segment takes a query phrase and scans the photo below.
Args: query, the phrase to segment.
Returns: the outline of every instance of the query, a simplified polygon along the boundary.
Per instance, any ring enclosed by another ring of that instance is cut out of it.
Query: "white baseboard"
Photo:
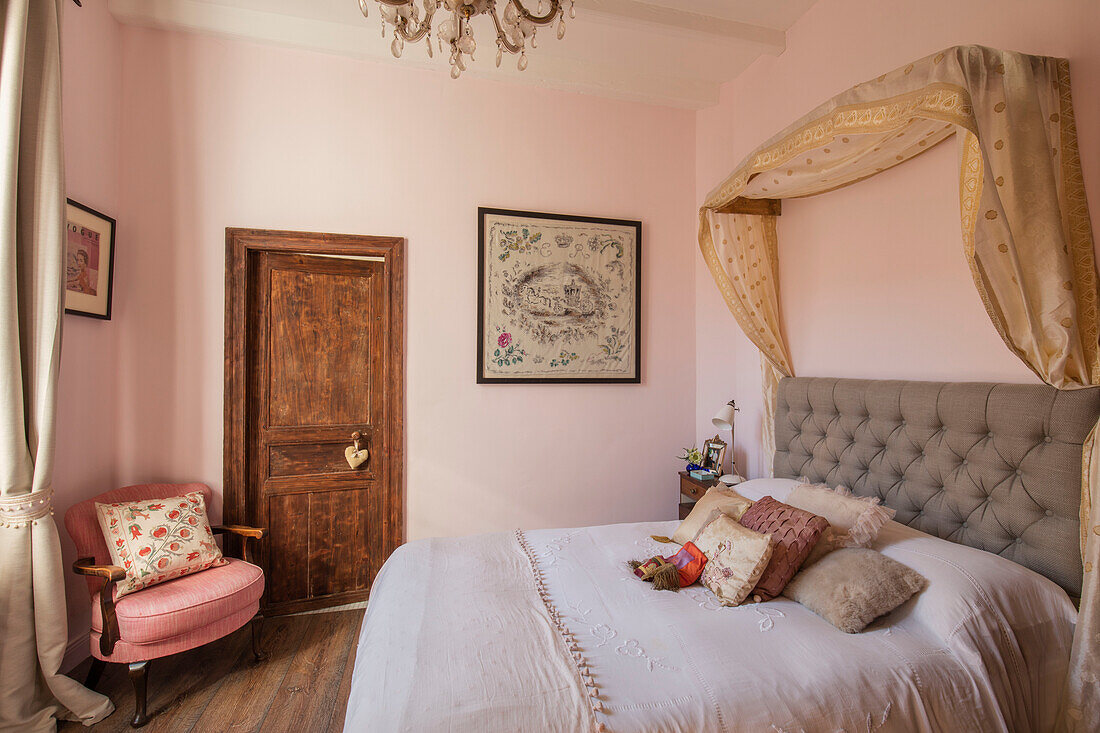
[[[91,656],[90,647],[89,633],[84,633],[68,643],[63,659],[60,670],[63,674],[68,674],[76,667],[86,659]]]

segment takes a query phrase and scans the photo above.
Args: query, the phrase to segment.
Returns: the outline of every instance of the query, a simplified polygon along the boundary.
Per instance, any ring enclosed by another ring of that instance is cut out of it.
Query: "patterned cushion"
[[[750,529],[771,535],[773,547],[771,558],[753,593],[760,596],[762,600],[769,600],[781,594],[784,588],[802,565],[820,536],[828,526],[828,522],[823,518],[775,500],[771,497],[765,497],[747,510],[741,518],[741,524]]]
[[[96,504],[98,519],[114,564],[127,570],[127,578],[117,584],[116,599],[151,585],[227,563],[212,536],[202,493],[193,492],[183,496],[126,503]]]
[[[702,498],[698,500],[692,510],[676,530],[671,539],[675,542],[682,545],[694,539],[703,528],[712,519],[711,515],[714,510],[719,510],[737,521],[752,502],[733,490],[723,487],[715,486],[710,488]]]
[[[755,586],[767,566],[773,550],[770,536],[747,529],[725,514],[718,514],[700,533],[694,544],[707,556],[707,562],[702,571],[699,581],[717,595],[724,605],[735,606],[743,602]]]

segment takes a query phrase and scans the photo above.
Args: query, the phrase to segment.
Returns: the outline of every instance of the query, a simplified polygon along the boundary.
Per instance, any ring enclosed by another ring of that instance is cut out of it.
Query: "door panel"
[[[359,548],[370,544],[367,533],[374,523],[367,521],[372,513],[372,501],[366,489],[344,491],[319,492],[310,495],[309,526],[312,539],[309,560],[310,591],[315,597],[348,592],[367,587],[372,570],[369,566],[368,558]],[[328,537],[332,541],[321,541]]]
[[[322,260],[300,264],[295,256],[268,255],[271,335],[268,344],[270,350],[269,415],[267,426],[305,426],[354,423],[370,424],[372,383],[370,366],[371,332],[364,324],[375,324],[381,283],[372,276],[382,263]],[[335,274],[316,271],[319,267],[356,269],[355,273]]]
[[[302,531],[301,522],[309,514],[309,493],[270,497],[267,514],[269,535],[265,539],[267,560],[265,571],[266,595],[270,604],[277,604],[309,597],[308,576],[305,570],[308,561],[309,539],[307,531]]]
[[[398,468],[391,458],[400,447],[402,402],[401,329],[394,314],[403,312],[395,269],[400,266],[400,251],[392,246],[393,240],[290,233],[258,233],[272,235],[238,247],[227,256],[226,513],[270,529],[259,556],[267,577],[265,613],[279,613],[358,600],[365,596],[375,572],[400,540],[403,511]],[[389,247],[384,257],[356,257],[349,252],[360,240],[385,241]],[[354,433],[360,434],[360,447],[370,454],[365,464],[353,469],[344,456]],[[243,301],[244,334],[233,328],[232,302]],[[242,443],[245,465],[239,470],[227,464]],[[310,236],[321,239],[304,243],[316,253],[290,251],[293,245]],[[244,431],[230,423],[233,414],[245,415]],[[242,356],[242,369],[231,363],[231,349]],[[227,232],[227,244],[232,247],[235,238]],[[230,506],[233,496],[244,506]],[[230,485],[235,476],[242,486]],[[341,250],[351,256],[333,256]]]

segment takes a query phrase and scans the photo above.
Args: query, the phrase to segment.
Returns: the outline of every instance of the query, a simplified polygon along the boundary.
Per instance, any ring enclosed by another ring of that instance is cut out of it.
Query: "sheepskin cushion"
[[[693,540],[711,519],[711,515],[714,510],[718,510],[736,520],[740,518],[752,502],[733,490],[723,487],[715,486],[710,488],[702,498],[698,500],[690,513],[681,523],[671,538],[675,542],[682,545]]]
[[[786,587],[783,594],[813,611],[847,634],[860,632],[873,620],[892,611],[926,586],[927,580],[912,569],[876,551],[864,548],[843,548],[834,552],[797,574]]]
[[[884,525],[896,515],[893,509],[880,505],[878,497],[863,497],[854,495],[845,487],[839,486],[834,489],[822,484],[803,483],[794,487],[787,496],[786,503],[825,518],[830,524],[804,563],[807,567],[834,550],[846,547],[866,547],[874,541]]]
[[[773,550],[770,536],[746,528],[730,517],[715,510],[713,520],[702,529],[694,542],[695,546],[707,556],[707,562],[702,571],[700,581],[717,596],[724,605],[735,606],[743,602],[756,585],[767,566]]]
[[[769,563],[753,592],[753,596],[759,596],[761,600],[770,600],[780,594],[789,581],[801,567],[822,533],[827,529],[828,523],[825,519],[767,496],[755,503],[742,515],[740,523],[749,529],[772,536],[773,552]]]

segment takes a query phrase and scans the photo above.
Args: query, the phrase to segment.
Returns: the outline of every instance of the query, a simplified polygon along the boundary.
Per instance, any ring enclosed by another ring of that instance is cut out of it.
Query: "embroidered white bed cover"
[[[860,634],[844,634],[798,603],[785,599],[726,609],[702,586],[662,593],[633,577],[625,561],[674,551],[676,546],[654,542],[648,535],[671,535],[678,523],[660,522],[524,532],[545,588],[545,605],[520,542],[511,534],[417,541],[403,546],[387,561],[375,580],[359,641],[344,731],[495,732],[605,730],[620,733],[739,731],[1014,731],[1051,729],[1067,664],[1076,611],[1064,591],[1042,576],[996,555],[938,539],[891,521],[874,547],[929,578],[928,589]],[[588,698],[578,665],[591,672],[599,697]],[[579,652],[574,660],[558,625],[575,638]]]

